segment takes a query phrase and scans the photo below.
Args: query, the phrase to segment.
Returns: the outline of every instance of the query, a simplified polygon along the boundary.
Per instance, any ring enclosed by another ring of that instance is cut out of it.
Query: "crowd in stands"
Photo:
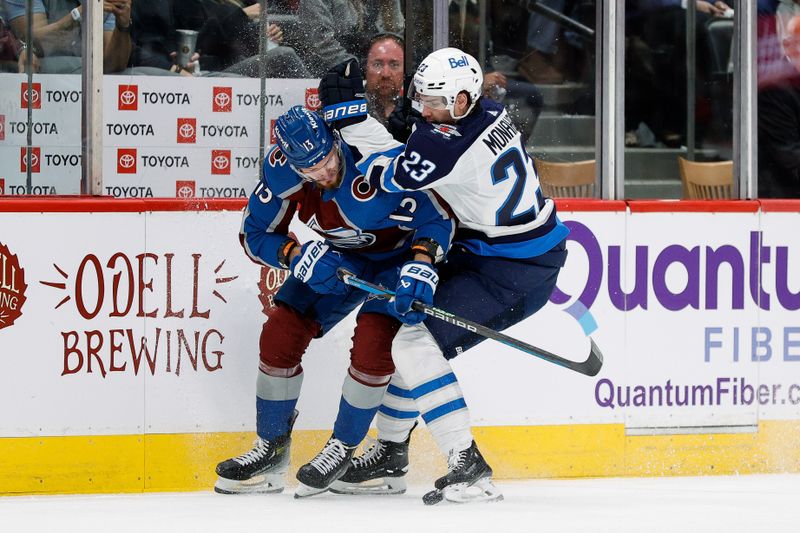
[[[261,13],[259,0],[103,0],[103,67],[106,74],[182,76],[236,76],[279,78],[314,78],[348,58],[357,58],[363,67],[371,114],[386,124],[403,96],[405,52],[424,57],[432,40],[432,7],[426,2],[418,3],[415,43],[406,48],[401,37],[404,31],[403,3],[399,0],[267,0],[267,13]],[[450,44],[486,60],[484,96],[504,101],[527,141],[545,104],[541,86],[574,82],[584,83],[588,92],[567,112],[594,115],[594,38],[520,3],[507,0],[491,0],[484,21],[479,20],[476,1],[450,1]],[[686,92],[675,88],[686,84],[685,53],[685,0],[626,0],[626,145],[679,147],[686,144]],[[761,196],[800,197],[800,64],[797,40],[800,0],[758,0],[759,171]],[[29,65],[37,73],[81,73],[81,31],[86,22],[82,0],[0,0],[0,72],[25,72]],[[732,16],[735,0],[698,1],[697,136],[702,142],[705,116],[714,99],[707,82],[713,69],[703,51],[710,48],[709,23]],[[538,4],[578,23],[594,28],[595,0],[539,0]],[[181,65],[178,29],[196,32],[195,52]],[[32,35],[27,35],[27,3],[32,9]],[[488,30],[480,51],[478,32],[481,23]],[[263,27],[265,51],[259,55]]]
[[[104,72],[108,74],[247,76],[257,77],[261,73],[259,62],[261,4],[256,0],[103,0]],[[403,23],[399,0],[270,0],[267,4],[265,71],[267,77],[305,78],[317,77],[330,67],[350,57],[364,59],[371,35],[386,31],[402,33]],[[33,6],[32,35],[27,35],[26,0],[0,0],[0,67],[4,71],[24,71],[29,52],[33,70],[43,73],[79,73],[81,69],[81,30],[84,24],[84,7],[80,0],[28,0]],[[195,54],[182,65],[178,59],[179,29],[196,32]]]

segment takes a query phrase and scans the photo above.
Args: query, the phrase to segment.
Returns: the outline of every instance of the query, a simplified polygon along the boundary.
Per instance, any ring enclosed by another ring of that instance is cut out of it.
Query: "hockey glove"
[[[337,129],[364,121],[367,117],[367,105],[363,80],[358,63],[354,58],[337,65],[324,74],[319,85],[319,95],[322,105],[323,117],[328,124]]]
[[[433,266],[425,262],[419,261],[409,261],[402,266],[400,273],[400,277],[397,285],[394,304],[389,306],[390,312],[405,324],[412,325],[422,322],[426,317],[425,313],[412,310],[412,305],[415,300],[427,305],[432,305],[434,295],[438,282],[438,276]]]
[[[395,140],[405,144],[412,131],[413,127],[418,121],[422,120],[421,114],[411,106],[411,102],[407,96],[413,76],[406,76],[404,83],[404,96],[398,99],[395,108],[387,119],[386,128]]]
[[[347,290],[347,286],[337,277],[337,268],[342,267],[353,270],[343,253],[331,249],[330,246],[321,241],[309,241],[303,245],[300,252],[291,262],[290,269],[293,275],[299,280],[307,284],[316,292],[320,294],[344,294]]]

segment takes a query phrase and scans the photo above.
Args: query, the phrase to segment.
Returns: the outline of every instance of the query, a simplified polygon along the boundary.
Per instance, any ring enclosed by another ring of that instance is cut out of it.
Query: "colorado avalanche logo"
[[[364,175],[360,175],[354,179],[351,186],[351,191],[354,198],[359,201],[366,202],[374,198],[377,193],[377,188],[371,186],[368,179]]]
[[[287,162],[286,157],[283,152],[277,149],[273,149],[270,153],[268,157],[269,166],[273,167],[280,166],[284,166]]]
[[[441,134],[445,138],[449,139],[455,136],[460,137],[462,136],[460,132],[454,126],[445,124],[432,124],[433,132]]]
[[[367,247],[375,243],[377,239],[375,235],[371,233],[367,233],[357,229],[341,227],[333,228],[323,228],[314,214],[306,223],[308,227],[322,235],[336,247],[345,248],[362,248]]]
[[[338,229],[325,231],[325,235],[329,241],[339,248],[363,248],[374,244],[376,240],[376,236],[372,234],[345,228],[336,228]]]

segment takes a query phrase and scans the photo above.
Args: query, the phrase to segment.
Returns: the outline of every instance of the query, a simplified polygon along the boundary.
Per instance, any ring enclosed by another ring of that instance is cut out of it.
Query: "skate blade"
[[[360,483],[350,483],[339,481],[335,481],[329,489],[332,493],[347,495],[385,495],[402,494],[406,492],[407,486],[404,477],[387,477],[379,479],[367,481]]]
[[[489,503],[503,500],[503,495],[492,482],[490,478],[484,478],[471,485],[463,484],[457,484],[446,487],[442,490],[444,500],[453,503],[475,503],[480,502]]]
[[[320,489],[308,486],[302,483],[299,483],[297,489],[295,490],[294,497],[296,499],[300,499],[309,497],[320,494],[326,492],[329,488],[324,488]]]
[[[214,487],[214,491],[221,494],[266,494],[279,493],[284,490],[286,473],[277,473],[263,474],[247,480],[234,480],[218,477]]]
[[[423,502],[427,505],[434,505],[444,502],[460,504],[482,502],[486,503],[502,501],[504,497],[494,485],[490,478],[484,478],[471,485],[464,483],[456,484],[448,486],[443,489],[435,489],[427,493],[423,497]]]

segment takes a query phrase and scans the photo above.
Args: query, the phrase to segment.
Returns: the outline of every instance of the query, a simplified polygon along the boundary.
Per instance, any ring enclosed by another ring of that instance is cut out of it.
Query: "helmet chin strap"
[[[477,98],[467,108],[463,115],[457,117],[454,113],[455,109],[455,103],[453,107],[448,109],[450,116],[456,121],[460,120],[464,118],[469,115],[474,108],[477,102]]]

